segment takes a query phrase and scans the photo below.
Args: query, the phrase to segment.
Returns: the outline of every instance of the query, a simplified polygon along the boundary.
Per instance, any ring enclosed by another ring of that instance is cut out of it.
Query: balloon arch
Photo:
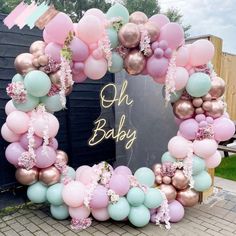
[[[5,152],[7,160],[16,167],[16,178],[21,184],[29,186],[27,192],[28,198],[35,203],[49,202],[52,216],[60,220],[71,216],[73,229],[87,228],[91,223],[90,213],[97,221],[105,221],[110,218],[117,221],[128,219],[134,226],[143,227],[150,221],[157,224],[164,223],[168,229],[170,222],[179,222],[184,217],[184,207],[190,207],[198,203],[200,192],[207,190],[213,182],[206,169],[218,166],[221,160],[221,155],[217,150],[218,142],[231,138],[235,131],[234,123],[230,120],[222,97],[225,90],[225,82],[217,76],[210,62],[214,54],[214,45],[204,38],[186,46],[184,42],[184,31],[179,24],[170,22],[166,16],[158,14],[148,18],[143,12],[135,12],[130,15],[125,7],[119,4],[114,4],[105,15],[100,9],[89,9],[79,22],[73,24],[69,16],[50,7],[35,23],[39,28],[44,28],[43,35],[44,41],[36,41],[31,46],[29,52],[18,55],[15,60],[15,67],[18,73],[12,79],[6,90],[11,99],[6,105],[5,109],[7,116],[6,123],[2,126],[1,133],[4,139],[10,143]],[[55,138],[59,129],[59,123],[53,113],[66,108],[66,97],[72,90],[73,83],[81,83],[88,77],[93,80],[101,79],[107,72],[116,73],[124,69],[131,75],[150,75],[156,82],[164,85],[164,95],[166,102],[171,102],[179,129],[178,134],[168,142],[168,151],[162,155],[162,164],[155,164],[152,170],[146,167],[139,168],[133,175],[128,167],[120,166],[114,169],[108,164],[103,162],[93,166],[82,166],[75,170],[67,165],[68,158],[66,153],[58,149],[58,144]]]

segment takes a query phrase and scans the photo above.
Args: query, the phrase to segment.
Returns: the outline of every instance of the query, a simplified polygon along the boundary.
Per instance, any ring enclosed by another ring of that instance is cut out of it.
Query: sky
[[[233,54],[236,54],[236,0],[159,0],[162,12],[166,11],[169,8],[173,7],[179,9],[183,17],[183,24],[189,24],[192,26],[189,32],[191,36],[198,36],[202,35],[211,34],[219,37],[223,39],[223,51]]]

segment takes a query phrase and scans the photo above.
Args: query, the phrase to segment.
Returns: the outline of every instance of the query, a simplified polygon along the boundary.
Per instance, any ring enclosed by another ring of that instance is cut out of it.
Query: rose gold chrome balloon
[[[206,111],[211,111],[212,107],[212,102],[210,101],[205,101],[202,106],[202,108]]]
[[[39,58],[33,58],[32,64],[34,64],[32,65],[36,67],[36,68],[40,67],[40,65],[38,59]]]
[[[162,176],[161,175],[157,175],[155,178],[156,184],[158,185],[162,184]]]
[[[66,165],[68,162],[68,155],[66,154],[67,153],[61,150],[57,150],[56,153],[56,163],[64,163]]]
[[[204,114],[204,111],[202,107],[198,107],[200,108],[196,108],[195,111],[196,114]]]
[[[139,29],[139,28],[136,24],[132,23],[128,23],[124,25],[123,25],[119,31],[119,35],[118,33],[120,43],[125,47],[129,48],[133,48],[139,45],[140,40],[141,36]]]
[[[201,107],[203,103],[203,100],[200,98],[194,98],[192,102],[194,107],[199,108],[197,107]]]
[[[22,184],[25,185],[30,185],[38,181],[38,177],[39,175],[38,170],[37,168],[33,168],[29,170],[22,168],[17,168],[15,175],[17,181]]]
[[[176,101],[173,106],[173,111],[176,117],[180,119],[187,119],[192,117],[194,113],[194,108],[191,101],[185,100],[179,99],[181,100]]]
[[[33,70],[34,70],[38,69],[33,65],[33,55],[29,53],[23,53],[19,55],[18,55],[15,60],[14,64],[16,69],[18,73],[24,75]]]
[[[211,98],[216,99],[220,97],[224,94],[225,90],[225,82],[222,78],[218,77],[216,77],[212,79],[211,84],[211,88],[209,92],[209,94],[213,97]]]
[[[144,55],[138,50],[132,50],[126,57],[124,62],[124,66],[127,72],[132,75],[136,75],[140,73],[144,70],[146,63],[146,59]]]
[[[212,99],[211,95],[208,93],[208,94],[202,97],[203,101],[211,101]]]
[[[57,87],[60,88],[61,86],[60,78],[61,74],[61,72],[59,69],[57,72],[50,74],[50,79],[52,83],[53,84]]]
[[[162,179],[163,183],[166,184],[170,184],[172,180],[169,176],[164,176]]]
[[[130,15],[129,20],[130,23],[133,23],[138,25],[139,24],[144,24],[148,21],[148,17],[143,12],[137,11],[135,12],[134,12]]]
[[[60,173],[58,169],[56,167],[52,166],[44,169],[41,169],[39,173],[39,180],[43,182],[43,183],[47,185],[51,185],[56,183],[59,182],[60,178]]]
[[[184,174],[182,170],[176,170],[175,174],[172,178],[172,184],[176,189],[181,190],[182,190],[188,187],[189,181],[188,179]]]
[[[219,100],[212,100],[211,103],[212,103],[212,107],[210,111],[206,112],[206,115],[209,116],[210,116],[215,119],[223,115],[225,109],[225,105],[223,101]]]
[[[162,165],[159,163],[157,163],[153,165],[152,169],[156,176],[157,175],[161,173],[161,169]]]
[[[30,53],[33,54],[37,53],[39,51],[44,52],[45,46],[46,48],[46,45],[44,41],[36,41],[32,43],[30,47]]]
[[[159,186],[160,190],[164,192],[169,203],[175,200],[175,199],[177,195],[176,189],[171,185],[162,184]]]
[[[151,22],[148,22],[144,24],[144,26],[147,31],[150,38],[150,41],[153,42],[157,40],[160,34],[160,30],[158,26],[157,26]]]
[[[41,66],[46,66],[48,64],[49,60],[49,59],[47,55],[43,55],[38,57],[38,61]]]
[[[199,202],[199,193],[192,189],[188,188],[187,189],[179,191],[177,194],[177,196],[176,200],[177,200],[185,207],[191,207],[195,205]]]

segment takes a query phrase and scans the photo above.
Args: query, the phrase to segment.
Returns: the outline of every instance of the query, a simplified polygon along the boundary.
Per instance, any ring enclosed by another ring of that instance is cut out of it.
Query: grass
[[[224,158],[223,158],[221,163],[215,170],[215,175],[219,177],[221,177],[227,179],[236,181],[236,155],[232,155],[232,156]]]

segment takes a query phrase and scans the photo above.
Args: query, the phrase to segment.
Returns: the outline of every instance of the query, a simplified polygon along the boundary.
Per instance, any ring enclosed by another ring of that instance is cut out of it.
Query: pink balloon
[[[147,60],[147,70],[148,72],[153,78],[162,77],[166,75],[169,64],[169,60],[164,57],[160,58],[156,58],[154,55]]]
[[[58,142],[56,138],[51,138],[49,141],[49,146],[53,148],[55,150],[59,149],[58,148]]]
[[[191,45],[190,50],[190,58],[189,60],[191,65],[196,66],[207,64],[213,57],[214,55],[214,46],[209,40],[203,39],[201,39],[196,41]]]
[[[175,223],[176,223],[182,220],[184,216],[185,213],[184,208],[181,203],[180,203],[176,200],[172,201],[174,202],[169,203],[169,207],[168,205],[169,210],[170,222]]]
[[[174,119],[175,123],[179,126],[183,120],[180,119],[176,117],[174,117]]]
[[[89,49],[87,45],[81,40],[78,38],[74,37],[69,46],[72,52],[72,60],[78,62],[82,62],[86,60],[89,55]]]
[[[165,84],[166,78],[167,77],[161,77],[159,78],[153,78],[155,82],[161,84]]]
[[[95,49],[92,53],[92,57],[93,55],[94,59],[98,60],[103,58],[104,55],[102,50],[99,48]]]
[[[65,185],[64,186],[62,192],[62,197],[65,203],[70,207],[76,208],[82,206],[84,200],[85,194],[85,188],[83,184],[77,181],[72,181]]]
[[[183,137],[189,140],[194,140],[196,137],[197,132],[199,127],[198,122],[194,119],[188,119],[186,120],[185,120],[180,124],[179,129],[180,132]]]
[[[19,141],[20,137],[21,136],[17,134],[12,131],[8,128],[6,123],[4,123],[1,129],[1,134],[4,140],[8,142],[15,142]]]
[[[187,83],[189,78],[189,74],[187,70],[185,68],[181,67],[177,67],[175,73],[174,78],[175,82],[175,86],[176,90],[180,90],[184,88],[185,87]]]
[[[47,128],[48,130],[48,134],[49,138],[55,137],[57,135],[59,128],[59,122],[57,118],[54,115],[47,112],[43,114],[38,114],[33,121],[33,125],[35,132],[36,135],[40,137],[44,137],[44,132]]]
[[[170,155],[176,158],[177,159],[182,159],[186,158],[190,148],[190,144],[189,141],[184,138],[180,136],[176,136],[171,139],[170,140],[168,144],[168,149],[170,153]]]
[[[221,155],[219,151],[216,151],[215,154],[214,154],[210,157],[205,159],[205,163],[207,168],[216,168],[221,162]]]
[[[177,23],[173,23],[171,22],[162,27],[160,31],[159,41],[164,40],[168,42],[168,47],[169,47],[174,50],[178,48],[183,43],[184,37],[184,32],[182,27]]]
[[[102,38],[104,30],[104,27],[101,21],[96,16],[90,15],[84,15],[80,21],[79,21],[77,29],[77,33],[80,39],[81,39],[88,44],[94,43],[98,41],[98,40]]]
[[[87,77],[82,71],[81,73],[75,74],[73,74],[73,81],[76,83],[80,83],[84,82],[87,78]]]
[[[71,218],[75,218],[79,220],[82,220],[88,218],[90,214],[90,209],[83,205],[79,207],[69,207],[69,213],[71,217]]]
[[[91,43],[89,46],[90,52],[92,52],[96,49],[98,48],[98,44],[96,43]]]
[[[82,172],[87,169],[90,169],[91,167],[87,165],[83,165],[79,167],[78,167],[76,171],[76,179],[78,182],[81,175]]]
[[[157,14],[153,15],[153,16],[149,18],[149,22],[150,21],[156,24],[160,29],[165,25],[169,23],[170,23],[170,21],[168,17],[162,14]]]
[[[52,42],[48,44],[45,48],[45,54],[51,57],[54,61],[59,63],[60,61],[61,63],[61,57],[60,52],[62,48],[62,46],[56,43],[55,43]]]
[[[113,174],[109,183],[110,189],[111,189],[117,194],[120,196],[122,196],[126,195],[129,190],[130,186],[129,179],[128,180],[127,176],[124,176],[120,174]]]
[[[107,188],[103,187],[105,186],[99,185],[95,188],[95,189],[93,193],[92,200],[91,198],[90,204],[91,208],[96,209],[101,208],[105,208],[107,207],[109,203],[109,199],[107,193]]]
[[[53,42],[53,38],[50,37],[47,33],[45,29],[43,31],[43,38],[45,42],[45,43],[49,44],[47,43]]]
[[[78,24],[79,23],[73,23],[73,31],[75,34],[77,38],[78,36],[77,30]]]
[[[118,174],[129,177],[130,176],[132,175],[132,171],[126,166],[119,166],[115,168],[114,173],[117,174]]]
[[[213,155],[214,155],[217,150],[218,145],[216,141],[212,139],[204,139],[202,140],[195,140],[193,143],[193,150],[196,155],[202,158],[207,158]]]
[[[42,147],[44,146],[40,146],[35,152],[36,156],[36,167],[41,168],[46,168],[54,164],[56,160],[56,153],[54,149],[52,147],[48,146]]]
[[[189,56],[189,51],[188,47],[184,46],[180,47],[177,51],[176,60],[176,65],[179,66],[184,67],[189,63],[189,59],[190,55]]]
[[[84,184],[84,185],[88,185],[91,184],[95,176],[95,173],[92,167],[89,167],[85,168],[82,170],[81,171],[77,180]]]
[[[105,76],[108,67],[107,62],[105,59],[96,60],[91,56],[90,55],[86,61],[85,60],[85,64],[84,71],[85,75],[91,79],[96,80],[100,79]]]
[[[221,117],[214,120],[213,128],[214,132],[214,136],[217,141],[224,141],[228,140],[233,137],[233,136],[235,132],[235,126],[234,122],[229,119],[224,117]]]
[[[23,134],[20,138],[20,143],[23,148],[27,150],[28,150],[29,140],[27,136],[28,136],[28,133]],[[36,149],[42,145],[43,140],[42,138],[35,135],[33,136],[34,140],[34,146],[32,146]]]
[[[6,103],[5,108],[5,112],[8,116],[11,112],[16,111],[17,111],[17,110],[14,105],[12,101],[13,100],[10,100]]]
[[[25,150],[22,148],[19,142],[16,142],[9,144],[6,149],[5,152],[6,160],[7,158],[8,162],[12,164],[16,167],[18,167],[18,159]]]
[[[52,39],[54,43],[57,43],[63,45],[70,31],[74,32],[73,31],[73,23],[69,16],[67,14],[60,12],[45,26],[45,30],[48,36]]]
[[[84,72],[84,63],[80,62],[75,62],[73,65],[73,66],[72,70],[73,74],[78,74]]]
[[[96,220],[101,221],[106,221],[110,218],[109,216],[108,209],[106,208],[102,208],[98,209],[92,209],[92,215]]]
[[[7,116],[6,123],[9,129],[15,133],[18,134],[22,134],[28,131],[29,123],[29,116],[25,113],[21,111],[13,111]]]
[[[158,214],[155,213],[153,214],[151,214],[150,222],[155,223],[156,223],[156,215]]]
[[[103,23],[107,22],[106,21],[106,17],[104,13],[99,9],[95,8],[90,8],[92,9],[87,10],[84,15],[85,16],[91,15],[96,17]]]

